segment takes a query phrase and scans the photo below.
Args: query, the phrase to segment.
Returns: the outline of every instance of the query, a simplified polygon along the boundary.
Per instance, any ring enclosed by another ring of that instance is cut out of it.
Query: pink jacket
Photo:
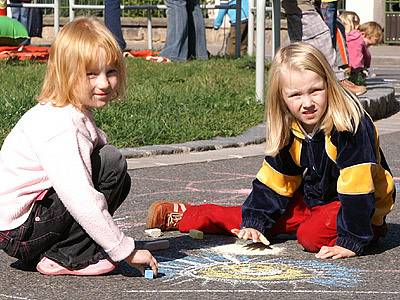
[[[357,30],[354,30],[346,34],[346,39],[349,56],[349,63],[350,67],[355,68],[369,68],[371,61],[371,55],[369,50],[363,39],[361,32]]]
[[[123,233],[114,221],[107,209],[107,203],[104,195],[95,189],[92,182],[91,153],[94,148],[107,143],[106,134],[97,127],[90,113],[83,113],[70,105],[63,107],[56,107],[49,103],[38,104],[25,113],[4,141],[0,154],[0,231],[13,229],[23,224],[28,217],[35,201],[40,201],[43,195],[52,186],[62,202],[73,217],[85,230],[93,240],[105,250],[113,261],[120,261],[126,258],[135,248],[134,240]]]

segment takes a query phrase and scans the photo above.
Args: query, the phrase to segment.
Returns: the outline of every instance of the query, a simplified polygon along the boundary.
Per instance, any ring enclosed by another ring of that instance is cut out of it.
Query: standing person
[[[343,25],[338,17],[338,0],[321,0],[321,3],[316,2],[316,5],[320,5],[320,12],[323,19],[330,31],[332,43],[333,48],[336,50],[336,64],[339,68],[344,69],[348,69],[348,55],[345,34],[345,30]]]
[[[125,50],[126,48],[126,41],[125,41],[122,33],[121,24],[121,14],[120,1],[118,0],[105,0],[104,19],[104,21],[106,26],[111,32],[114,36],[115,40],[116,39],[121,50]]]
[[[30,8],[24,7],[11,7],[12,18],[17,19],[15,20],[19,21],[27,30],[29,34],[29,22]],[[23,3],[29,3],[32,1],[28,0],[10,0],[10,3],[20,4]],[[26,39],[20,44],[25,45],[29,45],[30,43],[30,39]]]
[[[345,258],[363,254],[368,245],[386,234],[385,218],[392,208],[395,194],[394,182],[379,144],[377,132],[371,119],[364,112],[356,97],[342,88],[338,83],[324,55],[308,43],[294,43],[279,50],[274,58],[269,74],[269,86],[266,104],[267,133],[266,138],[266,156],[253,184],[252,191],[242,206],[227,207],[208,204],[193,206],[181,202],[165,201],[155,202],[149,209],[147,226],[169,230],[178,229],[183,232],[193,229],[215,234],[228,234],[232,232],[240,238],[258,241],[262,235],[271,236],[282,233],[296,233],[298,242],[308,251],[317,253],[316,258]]]
[[[213,27],[217,30],[221,27],[225,15],[228,15],[230,23],[230,30],[227,38],[226,55],[231,56],[235,56],[236,52],[236,8],[230,9],[219,9],[218,14],[214,21]],[[241,33],[240,42],[241,40],[241,47],[240,45],[242,55],[246,53],[247,49],[248,22],[248,13],[249,5],[248,0],[241,0],[241,28],[240,26]],[[236,5],[236,0],[232,0],[227,3],[229,5]]]
[[[38,100],[38,104],[25,113],[5,139],[0,152],[0,247],[9,255],[30,264],[36,264],[37,271],[46,275],[98,275],[112,271],[118,262],[124,260],[132,266],[150,265],[157,275],[157,262],[148,250],[137,250],[133,239],[124,235],[111,217],[127,196],[130,188],[130,181],[125,159],[115,147],[107,144],[106,134],[96,126],[92,113],[92,108],[100,108],[123,95],[125,86],[125,68],[122,54],[117,43],[105,26],[94,18],[78,18],[62,28],[51,48],[44,82]]]
[[[300,42],[300,41],[308,43],[319,49],[324,54],[335,73],[335,75],[340,84],[353,93],[358,96],[363,94],[367,91],[366,87],[355,85],[347,79],[344,71],[338,66],[336,51],[333,47],[332,43],[331,32],[319,13],[318,10],[320,0],[283,0],[282,5],[287,15],[289,37],[291,42]]]
[[[322,16],[330,31],[333,48],[336,48],[336,42],[337,20],[337,14],[338,0],[321,0],[320,7],[320,11]]]
[[[208,59],[208,53],[206,45],[205,26],[204,19],[199,4],[199,0],[164,0],[167,7],[167,31],[166,42],[159,56],[165,57],[173,61],[185,61],[192,57],[205,60]]]

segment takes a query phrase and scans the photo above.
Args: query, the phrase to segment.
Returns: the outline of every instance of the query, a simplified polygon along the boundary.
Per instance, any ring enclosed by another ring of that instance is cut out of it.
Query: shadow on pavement
[[[367,248],[365,255],[369,255],[380,254],[392,249],[396,248],[400,246],[400,237],[399,239],[400,231],[400,224],[390,223],[388,223],[388,233],[386,237],[380,240],[377,244],[371,245],[371,246]]]

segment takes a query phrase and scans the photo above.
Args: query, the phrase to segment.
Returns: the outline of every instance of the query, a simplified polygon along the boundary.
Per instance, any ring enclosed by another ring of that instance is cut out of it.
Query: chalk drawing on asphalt
[[[286,248],[274,245],[265,246],[260,243],[253,244],[249,242],[249,244],[241,242],[239,239],[238,242],[215,246],[208,249],[210,250],[219,253],[223,255],[225,254],[238,255],[246,255],[248,256],[261,255],[265,256],[270,255],[277,255],[283,252]]]
[[[203,286],[212,281],[219,281],[234,285],[251,283],[261,287],[269,284],[282,282],[295,286],[300,282],[310,283],[321,286],[336,287],[352,287],[356,285],[360,278],[357,270],[332,263],[318,260],[297,260],[280,258],[268,259],[258,256],[253,257],[247,256],[222,255],[208,251],[203,253],[176,259],[165,257],[156,257],[159,262],[159,272],[165,274],[162,281],[166,281],[173,285],[178,285],[184,282],[193,281],[200,278]]]

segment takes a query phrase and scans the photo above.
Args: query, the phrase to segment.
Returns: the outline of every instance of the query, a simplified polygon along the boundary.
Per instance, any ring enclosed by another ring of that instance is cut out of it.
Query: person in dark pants
[[[236,8],[230,9],[219,9],[218,12],[217,17],[215,18],[213,27],[217,30],[221,27],[225,15],[228,15],[229,19],[231,25],[228,37],[227,38],[226,55],[231,56],[235,56],[236,44]],[[248,0],[241,0],[241,28],[240,26],[241,33],[240,41],[241,41],[240,51],[242,55],[246,53],[247,49],[248,37],[248,11],[249,5]],[[228,2],[228,5],[235,5],[237,0],[232,0]]]
[[[118,44],[122,51],[126,48],[126,41],[125,41],[122,33],[121,24],[121,16],[120,1],[114,0],[105,0],[104,20],[106,26],[111,32],[114,36],[118,43]]]

